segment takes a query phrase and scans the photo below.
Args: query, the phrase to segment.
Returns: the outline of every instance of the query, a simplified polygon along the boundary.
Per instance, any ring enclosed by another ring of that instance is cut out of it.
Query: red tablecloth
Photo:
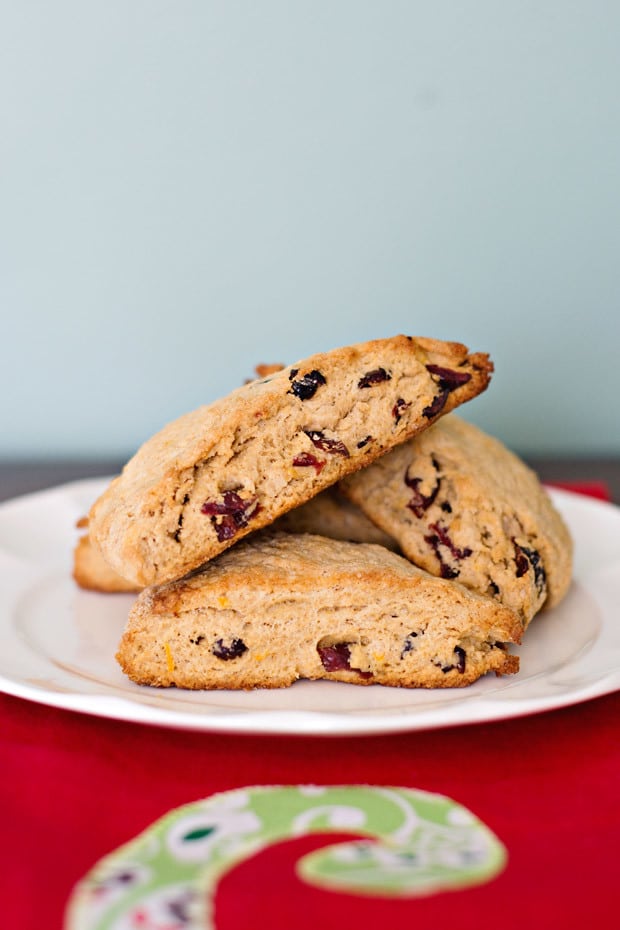
[[[270,930],[332,930],[372,924],[472,928],[579,928],[614,924],[616,903],[620,760],[617,720],[620,715],[620,693],[569,708],[514,720],[385,737],[311,738],[213,735],[154,728],[84,716],[0,695],[0,786],[2,794],[2,926],[10,930],[56,930],[62,926],[63,911],[72,886],[100,859],[176,806],[237,787],[266,784],[359,784],[407,786],[445,794],[474,812],[508,847],[507,869],[486,885],[410,900],[363,898],[311,888],[295,877],[294,864],[301,854],[325,842],[318,836],[276,844],[236,867],[221,881],[216,898],[217,930],[264,927]]]

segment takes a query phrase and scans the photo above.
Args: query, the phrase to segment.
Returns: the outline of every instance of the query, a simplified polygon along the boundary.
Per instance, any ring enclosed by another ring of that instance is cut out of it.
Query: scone
[[[399,336],[322,353],[244,386],[211,405],[184,415],[146,442],[93,507],[88,518],[91,536],[111,567],[130,582],[143,586],[181,577],[241,539],[245,535],[264,526],[431,424],[437,417],[480,393],[488,384],[493,365],[484,353],[469,354],[465,346],[428,339]]]
[[[477,592],[495,598],[518,613],[525,627],[540,608],[559,604],[569,587],[572,569],[572,543],[569,532],[534,472],[498,440],[452,414],[433,425],[426,431],[342,482],[339,488],[383,530],[396,539],[402,551],[413,563],[436,575],[457,581]]]
[[[507,651],[508,644],[519,642],[523,627],[514,612],[490,598],[481,597],[457,583],[429,575],[384,547],[331,540],[314,535],[259,534],[239,544],[185,579],[144,590],[133,607],[116,656],[125,673],[136,683],[197,689],[242,689],[286,687],[298,679],[333,679],[351,683],[433,688],[468,685],[490,670],[502,674],[518,671],[518,658]]]
[[[396,541],[372,522],[363,511],[352,503],[334,487],[325,490],[304,504],[291,510],[278,519],[272,526],[272,530],[299,534],[307,533],[344,541],[381,545],[393,551],[398,551],[398,545]]]
[[[111,569],[101,554],[93,544],[87,531],[78,540],[73,553],[73,577],[78,586],[84,589],[104,593],[130,593],[140,591],[139,587],[123,578]],[[78,523],[78,527],[87,530],[87,520],[85,518]]]
[[[357,507],[333,488],[328,488],[305,504],[290,511],[272,524],[272,530],[299,534],[309,533],[335,539],[381,545],[394,551],[399,550],[396,541],[381,530]],[[102,593],[117,593],[138,592],[141,588],[123,578],[110,568],[86,532],[78,541],[74,549],[73,578],[81,588]]]

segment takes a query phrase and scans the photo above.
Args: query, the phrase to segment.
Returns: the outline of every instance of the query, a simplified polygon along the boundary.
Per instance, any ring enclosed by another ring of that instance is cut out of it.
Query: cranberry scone
[[[307,533],[345,541],[381,545],[394,551],[398,550],[398,543],[368,518],[363,511],[351,502],[335,488],[331,487],[322,492],[304,504],[291,510],[278,519],[272,526],[273,530],[300,534]]]
[[[128,581],[142,586],[174,580],[212,558],[251,532],[272,523],[275,519],[430,425],[434,420],[486,389],[493,367],[486,353],[470,354],[464,345],[427,339],[399,336],[324,352],[245,385],[219,401],[182,416],[146,442],[92,508],[89,517],[89,532],[111,568]]]
[[[572,541],[568,530],[535,473],[503,444],[453,414],[437,422],[426,431],[341,483],[340,489],[384,531],[396,539],[403,554],[419,567],[447,579],[452,579],[477,592],[495,598],[518,613],[525,627],[540,608],[557,605],[569,589],[572,571]]]
[[[267,533],[254,535],[184,579],[144,590],[133,606],[116,656],[123,670],[135,683],[196,689],[244,689],[286,687],[298,679],[331,679],[352,683],[428,688],[466,686],[487,672],[510,673],[518,671],[518,658],[508,651],[508,644],[519,642],[523,628],[514,612],[492,599],[479,596],[459,584],[429,575],[398,555],[379,546],[338,541],[311,535]]]
[[[131,593],[139,591],[139,587],[118,575],[107,563],[92,541],[87,530],[87,519],[83,518],[78,524],[78,528],[86,530],[78,539],[73,552],[73,577],[78,586],[84,589],[104,593]]]

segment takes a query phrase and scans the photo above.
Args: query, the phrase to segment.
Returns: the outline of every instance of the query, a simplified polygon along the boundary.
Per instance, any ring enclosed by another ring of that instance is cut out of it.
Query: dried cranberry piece
[[[447,673],[453,670],[457,670],[461,674],[465,672],[466,662],[466,652],[462,647],[456,646],[454,650],[456,658],[456,663],[440,667],[443,673]]]
[[[523,552],[526,554],[534,570],[535,580],[535,585],[539,593],[542,593],[546,587],[546,572],[542,563],[540,553],[535,549],[531,548],[521,547]]]
[[[462,372],[456,371],[432,364],[425,365],[430,374],[435,375],[439,380],[440,393],[436,395],[431,404],[422,411],[425,418],[431,418],[438,415],[443,409],[446,403],[449,394],[454,390],[471,380],[471,374],[467,372]]]
[[[523,577],[529,569],[530,565],[529,561],[522,548],[513,537],[512,541],[515,553],[516,573],[516,577]]]
[[[344,643],[337,643],[326,646],[317,645],[317,649],[323,666],[327,671],[350,670],[350,649],[348,644]]]
[[[214,644],[211,651],[219,660],[228,661],[238,658],[246,652],[248,648],[242,639],[238,638],[232,638],[229,644],[225,644],[224,640],[220,638]]]
[[[421,518],[426,510],[434,503],[440,488],[442,478],[438,477],[435,486],[429,495],[424,495],[419,488],[422,478],[419,477],[413,478],[408,477],[408,467],[405,472],[404,479],[405,484],[414,492],[413,498],[407,503],[407,507],[412,510],[416,517]],[[437,472],[439,469],[439,464],[433,457],[432,462]]]
[[[223,542],[232,539],[244,524],[238,523],[236,517],[231,515],[225,515],[219,521],[212,517],[211,520],[213,525],[219,542]]]
[[[322,664],[326,671],[332,672],[341,670],[356,671],[363,678],[368,678],[372,677],[372,673],[359,670],[351,667],[350,662],[350,644],[343,642],[327,645],[318,644],[317,648]]]
[[[411,402],[407,402],[402,398],[398,398],[392,410],[392,415],[394,419],[396,424],[398,424],[404,413],[406,409],[407,409],[411,406]]]
[[[313,370],[308,373],[297,380],[293,380],[291,384],[291,390],[288,392],[293,394],[303,401],[307,400],[314,396],[319,386],[326,384],[326,379],[319,370]]]
[[[460,574],[459,570],[447,564],[444,560],[439,547],[446,547],[454,559],[461,560],[472,555],[472,550],[467,547],[462,549],[456,547],[450,538],[446,529],[438,522],[429,525],[429,529],[433,530],[433,534],[424,537],[425,542],[432,548],[440,564],[441,576],[446,579],[451,579],[456,578]]]
[[[534,570],[534,579],[536,588],[539,593],[543,592],[546,586],[546,573],[538,550],[521,546],[512,538],[515,553],[516,573],[516,577],[521,577],[528,571],[531,563]]]
[[[321,431],[304,431],[315,447],[332,454],[338,454],[348,458],[350,454],[346,446],[341,440],[326,438]]]
[[[216,533],[218,541],[222,542],[233,538],[240,528],[245,527],[251,519],[257,515],[261,509],[256,497],[245,500],[234,491],[226,491],[221,502],[215,501],[206,501],[201,508],[201,513],[211,516],[211,521]]]
[[[215,501],[206,501],[201,508],[202,513],[208,515],[233,515],[245,511],[249,502],[244,500],[234,491],[226,491],[221,502]]]
[[[402,659],[406,654],[415,649],[415,643],[412,641],[419,635],[415,632],[410,632],[407,636],[404,641],[403,648],[402,647],[400,658]]]
[[[373,440],[373,438],[371,435],[367,435],[364,439],[360,440],[357,444],[357,448],[362,448],[367,445],[367,444]]]
[[[454,558],[458,560],[462,560],[472,555],[472,550],[468,547],[462,549],[457,547],[450,538],[446,528],[442,526],[439,522],[429,525],[429,529],[433,530],[438,536],[440,545],[447,547]]]
[[[438,553],[436,553],[438,558],[440,562],[440,571],[441,577],[447,580],[455,579],[460,575],[460,571],[450,566],[443,561]]]
[[[317,459],[312,453],[303,452],[293,457],[293,465],[299,467],[313,467],[318,475],[326,465],[326,461]]]
[[[466,651],[461,647],[457,646],[453,649],[457,657],[456,668],[460,673],[464,673],[466,665]]]
[[[362,389],[365,388],[370,388],[372,385],[391,380],[391,374],[387,372],[384,368],[380,367],[365,373],[358,382],[358,388]]]
[[[463,385],[471,380],[471,374],[467,372],[462,372],[456,371],[432,364],[426,366],[426,368],[431,374],[436,375],[439,379],[439,384],[441,388],[450,392]]]
[[[422,412],[424,417],[429,419],[438,415],[442,410],[445,405],[450,392],[449,390],[443,389],[440,393],[436,395],[430,405],[424,408]]]

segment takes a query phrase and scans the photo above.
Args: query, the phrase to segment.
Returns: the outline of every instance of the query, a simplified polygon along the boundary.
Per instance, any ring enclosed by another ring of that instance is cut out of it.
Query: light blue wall
[[[620,452],[619,376],[620,313],[620,3],[560,0],[403,2],[359,0],[219,2],[8,0],[0,3],[0,456],[125,455],[166,421],[237,386],[258,362],[291,362],[314,351],[399,332],[456,339],[493,354],[497,374],[487,394],[469,406],[466,416],[525,452]]]

